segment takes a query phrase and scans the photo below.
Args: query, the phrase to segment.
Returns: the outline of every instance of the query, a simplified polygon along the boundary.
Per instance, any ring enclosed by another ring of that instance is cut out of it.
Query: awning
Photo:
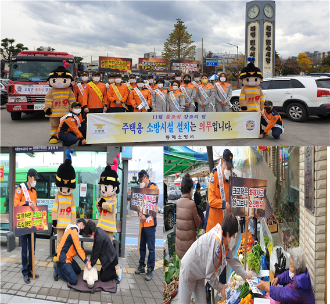
[[[197,152],[185,146],[164,146],[164,176],[179,173],[183,173],[202,165],[208,164],[208,157],[207,153],[203,153]]]

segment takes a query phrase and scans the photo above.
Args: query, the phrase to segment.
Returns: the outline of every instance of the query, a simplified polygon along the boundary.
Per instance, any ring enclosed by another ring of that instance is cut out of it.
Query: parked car
[[[178,199],[181,198],[181,191],[176,189],[174,190],[167,191],[167,187],[165,183],[164,186],[164,222],[165,230],[169,230],[173,228],[174,224],[174,216],[176,212],[176,204]]]
[[[275,110],[286,113],[289,119],[296,122],[302,122],[308,119],[309,115],[316,115],[322,118],[330,118],[330,77],[324,76],[302,76],[294,75],[292,76],[284,76],[268,78],[264,79],[260,86],[265,96],[265,100],[269,100],[273,102]],[[240,90],[234,90],[232,95],[231,102],[233,105],[233,111],[239,111],[239,102]]]
[[[8,100],[7,83],[5,82],[0,82],[1,96],[1,105],[5,105],[8,101]]]

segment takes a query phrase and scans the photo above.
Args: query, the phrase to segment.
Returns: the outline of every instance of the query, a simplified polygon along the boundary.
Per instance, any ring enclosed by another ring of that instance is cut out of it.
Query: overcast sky
[[[207,51],[236,53],[236,48],[226,43],[238,44],[240,53],[244,51],[245,8],[246,1],[148,1],[144,2],[136,1],[79,1],[73,2],[45,1],[1,1],[1,39],[6,37],[13,38],[18,42],[22,43],[31,50],[41,45],[46,46],[50,45],[58,51],[66,51],[75,55],[84,57],[84,61],[89,61],[92,55],[94,60],[101,56],[111,56],[133,58],[133,65],[145,53],[156,50],[157,55],[161,55],[164,42],[173,28],[177,18],[182,18],[197,47],[201,47],[201,41],[204,37],[204,47]],[[281,56],[286,57],[306,51],[329,51],[329,1],[283,1],[276,1],[276,49]]]

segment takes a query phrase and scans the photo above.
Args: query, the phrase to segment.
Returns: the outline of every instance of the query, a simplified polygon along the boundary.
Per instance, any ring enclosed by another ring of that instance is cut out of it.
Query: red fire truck
[[[22,113],[30,114],[43,111],[44,105],[44,100],[46,93],[52,88],[48,85],[47,80],[49,73],[60,65],[63,65],[63,60],[65,60],[71,64],[67,68],[76,80],[77,76],[77,67],[74,61],[74,56],[69,54],[66,52],[44,51],[23,51],[11,58],[9,74],[8,96],[7,111],[11,113],[11,120],[20,120]],[[78,64],[78,70],[82,70],[80,64]]]

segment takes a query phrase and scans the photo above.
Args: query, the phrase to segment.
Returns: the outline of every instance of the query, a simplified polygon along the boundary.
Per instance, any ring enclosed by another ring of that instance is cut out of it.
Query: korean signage
[[[106,72],[127,73],[131,73],[132,71],[132,59],[130,58],[126,58],[108,57],[100,56],[99,59],[99,71],[102,72]]]
[[[273,61],[275,60],[274,55],[274,23],[269,21],[264,21],[263,28],[264,37],[263,38],[263,53],[262,51],[263,56],[262,60],[263,64],[263,68],[262,73],[264,78],[273,76],[274,71],[273,70]]]
[[[214,112],[200,113],[196,112],[190,113],[181,112],[173,113],[164,112],[150,113],[147,112],[143,113],[138,112],[127,115],[127,113],[115,113],[89,114],[89,118],[87,121],[87,144],[114,143],[176,141],[201,140],[239,138],[259,138],[260,112]]]
[[[192,73],[199,72],[199,61],[185,60],[171,60],[170,64],[170,68],[171,72]]]
[[[247,24],[247,40],[246,49],[247,47],[246,54],[247,58],[250,57],[254,57],[255,59],[255,65],[258,66],[259,64],[259,44],[260,28],[259,21],[255,21]]]
[[[168,61],[167,59],[153,58],[139,58],[139,64],[138,62],[139,71],[142,72],[167,72],[168,70]]]
[[[130,209],[134,211],[136,211],[142,213],[147,216],[151,216],[155,217],[157,216],[158,200],[159,194],[159,190],[157,189],[142,188],[132,187],[131,190],[131,196]]]
[[[218,60],[214,60],[206,59],[206,66],[219,66],[219,64]]]
[[[313,213],[314,213],[314,206],[315,208],[314,199],[314,147],[312,146],[309,146],[305,147],[305,161],[304,170],[305,176],[304,183],[305,207]]]
[[[37,205],[35,210],[33,211],[30,206],[26,206],[14,207],[14,233],[16,237],[19,236],[37,232],[48,230],[48,206],[41,206]]]
[[[229,202],[231,206],[231,210],[234,215],[242,217],[246,216],[259,217],[265,217],[266,199],[267,180],[263,180],[247,178],[230,177],[229,186]]]
[[[31,85],[15,84],[15,92],[13,92],[17,94],[28,95],[46,95],[47,93],[51,88],[49,85]]]
[[[0,182],[3,182],[4,180],[4,166],[0,166]]]
[[[87,184],[85,183],[80,183],[80,197],[86,197],[87,191]]]
[[[24,153],[41,152],[58,152],[63,151],[63,147],[57,146],[37,146],[33,147],[15,147],[14,149],[15,153]]]

